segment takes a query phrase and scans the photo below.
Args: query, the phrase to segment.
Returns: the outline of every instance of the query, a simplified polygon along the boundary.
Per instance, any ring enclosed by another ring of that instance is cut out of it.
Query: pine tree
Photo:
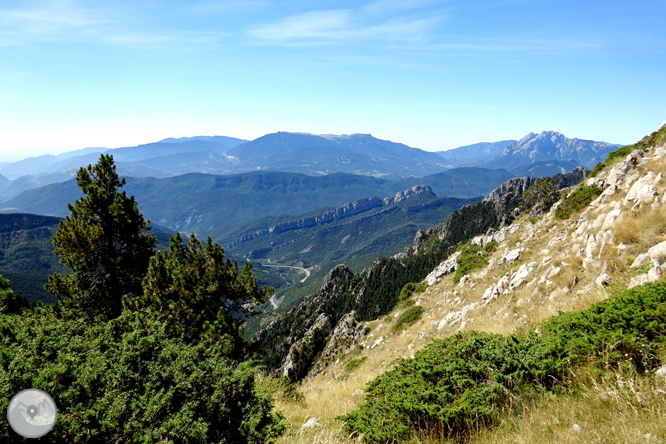
[[[124,297],[141,295],[141,281],[146,272],[156,239],[146,232],[151,228],[139,210],[133,196],[129,197],[120,188],[125,185],[125,179],[119,179],[112,156],[102,154],[97,164],[80,169],[77,174],[77,183],[85,196],[77,199],[74,205],[68,204],[71,215],[61,222],[53,239],[56,254],[60,256],[60,261],[71,270],[70,274],[63,275],[56,273],[50,276],[46,289],[57,296],[61,307],[75,315],[81,315],[91,318],[101,316],[108,319],[118,317],[122,311]]]
[[[242,342],[238,320],[250,314],[254,305],[265,302],[272,289],[264,287],[260,289],[256,278],[252,277],[252,265],[248,261],[238,273],[238,263],[225,258],[223,248],[209,237],[205,246],[192,234],[187,244],[183,245],[181,235],[171,236],[170,246],[167,251],[158,252],[151,258],[149,267],[144,283],[144,296],[131,302],[139,310],[153,314],[156,318],[170,324],[173,330],[184,334],[188,339],[197,340],[204,336],[213,337],[227,344],[227,351],[231,353],[238,350]]]
[[[1,276],[0,277],[0,313],[5,314],[19,313],[24,309],[29,307],[30,305],[26,298],[13,292],[10,286],[9,280]]]

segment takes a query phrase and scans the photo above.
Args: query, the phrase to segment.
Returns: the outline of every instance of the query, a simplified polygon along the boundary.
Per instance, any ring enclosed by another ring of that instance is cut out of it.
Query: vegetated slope
[[[387,316],[365,323],[362,334],[353,337],[337,355],[333,354],[313,379],[303,384],[306,408],[292,407],[294,413],[327,416],[330,425],[336,415],[348,413],[366,400],[366,406],[347,418],[358,432],[378,433],[375,420],[383,420],[383,436],[373,436],[378,442],[407,433],[415,441],[431,432],[459,432],[457,439],[468,438],[473,431],[464,427],[489,425],[499,415],[513,411],[509,399],[525,393],[520,377],[550,384],[566,380],[571,363],[598,362],[602,372],[606,362],[618,364],[629,373],[654,370],[666,351],[657,341],[665,329],[663,284],[647,291],[630,293],[587,312],[555,320],[533,332],[538,323],[563,311],[579,310],[652,280],[663,280],[666,261],[666,184],[662,175],[666,168],[666,127],[636,144],[609,154],[606,164],[584,183],[564,192],[560,201],[545,213],[527,213],[503,229],[474,237],[432,271],[421,285],[422,292],[405,292],[405,299]],[[397,370],[370,385],[371,396],[352,394],[381,373],[392,368]],[[420,307],[421,316],[391,332],[411,307]],[[524,332],[525,336],[505,339],[471,332],[505,333]],[[430,340],[449,337],[458,333],[457,337],[418,353]],[[622,435],[620,441],[642,440],[647,430],[636,436]],[[440,358],[463,351],[459,361]],[[350,361],[363,362],[352,371],[345,370]],[[487,365],[474,360],[487,358],[494,362]],[[501,372],[513,369],[519,373],[509,375]],[[453,371],[463,379],[449,379]],[[331,342],[339,328],[332,329]],[[321,402],[329,397],[337,403]],[[415,360],[399,363],[402,357]],[[418,401],[412,395],[419,392]]]
[[[382,257],[360,273],[354,275],[347,266],[341,265],[332,270],[326,278],[320,291],[307,297],[303,303],[275,320],[266,328],[258,333],[254,339],[264,363],[270,368],[281,368],[284,374],[295,380],[305,376],[314,362],[314,358],[326,345],[325,339],[339,320],[353,310],[360,321],[369,321],[389,312],[399,300],[401,290],[406,283],[422,281],[430,271],[453,252],[458,244],[511,221],[521,195],[536,179],[516,178],[500,186],[501,191],[491,193],[484,201],[463,207],[459,211],[455,211],[440,229],[419,232],[413,245],[401,253],[392,257]],[[571,172],[572,177],[583,178],[582,170]],[[562,183],[568,183],[569,178],[560,177]]]

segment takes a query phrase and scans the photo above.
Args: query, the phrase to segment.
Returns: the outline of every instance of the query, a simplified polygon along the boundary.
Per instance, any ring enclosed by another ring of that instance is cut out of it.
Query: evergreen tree
[[[77,199],[74,205],[67,205],[72,214],[61,222],[53,239],[56,254],[60,256],[60,262],[66,265],[72,272],[66,275],[54,273],[44,287],[58,297],[61,306],[73,314],[94,318],[101,315],[105,318],[115,318],[121,314],[123,297],[140,295],[142,291],[141,281],[146,272],[156,238],[144,232],[150,230],[149,223],[139,211],[133,196],[127,198],[126,191],[118,191],[125,183],[125,179],[119,179],[112,156],[102,154],[97,164],[80,169],[77,174],[77,183],[85,196]]]
[[[252,277],[252,266],[249,262],[244,265],[239,274],[237,261],[225,260],[223,248],[209,237],[205,246],[192,234],[187,244],[183,245],[181,235],[172,236],[168,251],[158,252],[151,258],[149,267],[144,283],[144,296],[131,302],[137,309],[151,313],[159,320],[166,321],[177,333],[184,333],[187,338],[197,340],[205,336],[212,337],[225,343],[227,352],[238,351],[242,342],[238,320],[250,314],[254,305],[265,302],[272,289],[264,287],[260,289],[256,278]]]
[[[13,292],[9,284],[9,280],[1,276],[0,277],[0,314],[20,313],[24,309],[29,307],[30,305],[26,298]]]

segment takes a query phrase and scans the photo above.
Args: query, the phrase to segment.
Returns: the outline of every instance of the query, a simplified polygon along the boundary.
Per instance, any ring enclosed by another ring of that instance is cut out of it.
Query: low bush
[[[464,332],[442,340],[435,340],[411,359],[402,359],[396,367],[370,382],[365,390],[368,395],[364,403],[356,410],[339,418],[345,422],[347,431],[363,434],[365,441],[387,443],[406,439],[414,431],[437,431],[450,436],[462,438],[469,437],[472,431],[494,424],[498,412],[516,409],[537,391],[566,386],[569,373],[579,365],[593,365],[602,371],[626,367],[638,372],[652,370],[659,362],[659,353],[666,344],[666,282],[662,281],[635,288],[596,304],[583,311],[563,314],[542,324],[540,333],[532,332],[525,336]]]
[[[0,315],[0,410],[7,411],[9,399],[22,389],[33,388],[44,390],[57,401],[58,420],[48,437],[53,443],[90,442],[122,442],[153,443],[158,442],[203,443],[214,442],[263,443],[273,441],[285,428],[280,414],[274,412],[271,395],[257,390],[255,383],[256,372],[250,363],[237,364],[225,357],[223,348],[214,341],[191,345],[177,337],[170,336],[165,325],[139,313],[124,312],[122,316],[106,323],[94,324],[78,320],[62,320],[46,309],[38,307],[18,315]],[[21,439],[10,430],[7,421],[0,422],[0,440],[17,442]]]
[[[428,287],[428,283],[425,281],[423,281],[415,286],[414,291],[416,293],[424,292]]]
[[[346,371],[350,372],[354,370],[364,363],[368,356],[364,356],[364,357],[357,359],[352,360],[347,363],[345,367]]]
[[[554,214],[557,219],[567,219],[574,213],[582,210],[585,208],[602,193],[602,190],[595,184],[589,186],[585,185],[568,194],[562,201],[555,210]]]
[[[489,252],[474,244],[466,244],[462,249],[457,261],[458,266],[454,275],[454,283],[458,283],[463,276],[473,270],[487,264],[488,262],[486,258]]]
[[[392,328],[392,332],[395,333],[401,331],[405,327],[413,324],[419,320],[424,310],[423,306],[413,306],[402,313],[398,318],[396,322]]]

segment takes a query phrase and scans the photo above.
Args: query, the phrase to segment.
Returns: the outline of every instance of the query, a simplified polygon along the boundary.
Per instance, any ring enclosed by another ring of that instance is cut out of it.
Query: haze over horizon
[[[341,134],[362,133],[434,152],[475,143],[519,138],[532,131],[555,130],[570,137],[628,144],[653,131],[664,119],[666,56],[665,2],[655,0],[632,2],[515,1],[466,3],[458,0],[398,2],[394,0],[302,2],[298,0],[276,4],[260,0],[178,2],[161,0],[144,4],[123,0],[109,4],[76,0],[8,0],[0,10],[0,162],[97,146],[108,148],[139,145],[171,137],[222,135],[250,140],[277,131]]]

